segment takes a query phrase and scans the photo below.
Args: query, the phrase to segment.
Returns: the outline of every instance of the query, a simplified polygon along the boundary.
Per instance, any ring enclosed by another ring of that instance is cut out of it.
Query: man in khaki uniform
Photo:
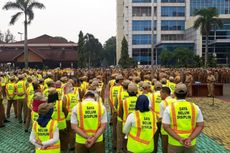
[[[214,95],[214,90],[215,80],[216,82],[215,76],[210,72],[212,71],[208,71],[207,81],[208,93],[208,97],[213,97]]]
[[[192,91],[193,77],[191,73],[191,72],[188,71],[185,78],[185,83],[186,85],[188,90],[187,94],[189,94],[186,96],[191,97],[192,95]]]

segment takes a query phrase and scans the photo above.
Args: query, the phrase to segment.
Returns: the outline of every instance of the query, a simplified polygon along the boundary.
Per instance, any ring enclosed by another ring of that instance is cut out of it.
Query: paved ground
[[[204,114],[205,120],[205,127],[204,132],[199,136],[197,146],[197,153],[230,153],[230,133],[229,129],[230,125],[230,103],[227,103],[220,100],[215,99],[215,106],[209,106],[213,99],[203,98],[195,98],[190,101],[192,101],[198,104],[201,108]],[[22,124],[19,124],[14,118],[10,118],[10,123],[6,124],[6,127],[0,129],[0,153],[29,153],[33,152],[33,146],[29,142],[29,133],[24,132]],[[112,131],[112,127],[108,125],[107,129],[105,133],[105,137],[106,153],[112,153],[112,140],[111,135]],[[158,152],[161,153],[161,151]]]

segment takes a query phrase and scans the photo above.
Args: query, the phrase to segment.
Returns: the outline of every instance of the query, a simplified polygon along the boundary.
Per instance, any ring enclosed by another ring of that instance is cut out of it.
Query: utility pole
[[[156,0],[152,0],[152,27],[151,25],[152,29],[152,40],[151,44],[152,42],[151,47],[152,47],[151,50],[151,78],[153,78],[154,74],[153,75],[154,71],[153,73],[154,63],[154,59],[153,61],[154,55],[154,46],[155,48],[154,43],[154,1]]]

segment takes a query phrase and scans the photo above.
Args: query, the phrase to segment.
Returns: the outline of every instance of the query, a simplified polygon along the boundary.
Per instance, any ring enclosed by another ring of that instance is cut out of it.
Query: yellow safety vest
[[[91,136],[95,135],[95,134],[100,127],[101,123],[101,119],[104,113],[105,113],[103,109],[102,103],[93,101],[84,101],[82,102],[77,104],[77,113],[76,111],[78,122],[79,128],[84,131],[87,135]],[[87,140],[78,134],[76,134],[76,142],[81,144],[85,144]],[[96,142],[102,142],[103,140],[103,133],[97,140]]]
[[[61,100],[63,95],[63,89],[61,88],[56,88],[56,90],[58,94],[58,99]]]
[[[159,117],[160,113],[160,106],[161,100],[162,102],[161,96],[159,91],[156,91],[153,95],[152,93],[152,99],[151,97],[152,104],[151,105],[152,109],[151,107],[152,111],[154,111]]]
[[[170,117],[171,123],[170,125],[173,131],[179,135],[180,137],[185,139],[189,137],[192,133],[196,126],[196,121],[198,113],[198,111],[196,105],[192,103],[185,101],[180,101],[182,102],[177,102],[173,103],[169,106],[170,108]],[[183,146],[182,144],[171,136],[169,134],[169,144],[176,146]],[[193,145],[197,144],[196,143],[196,139],[195,139],[190,143]]]
[[[117,106],[114,105],[117,103],[115,103],[118,99],[117,98],[119,97],[117,97],[121,90],[122,90],[122,86],[113,86],[110,91],[110,101],[113,108],[114,110],[115,108],[115,112],[117,110]]]
[[[33,122],[37,121],[37,120],[39,116],[39,114],[37,112],[31,111],[31,117]]]
[[[129,97],[129,92],[128,94],[127,90],[124,90],[123,87],[121,91],[118,95],[118,108],[117,106],[118,114],[121,107],[122,107],[123,101],[125,99],[128,97]]]
[[[52,119],[56,120],[58,123],[58,127],[61,131],[62,130],[66,128],[66,121],[64,113],[62,109],[63,108],[62,105],[63,104],[62,101],[58,100],[60,101],[56,101],[54,108],[53,114],[52,115]]]
[[[27,105],[30,109],[33,101],[34,93],[34,88],[32,84],[33,83],[30,83],[27,89]]]
[[[163,103],[164,111],[168,105],[169,106],[174,102],[176,102],[176,99],[168,97],[168,99],[167,97],[164,101],[163,99]],[[163,129],[165,128],[161,128],[161,134],[164,135],[168,135],[168,133]],[[161,115],[161,117],[162,117],[162,116]]]
[[[43,92],[43,94],[48,101],[49,90],[47,87]]]
[[[150,111],[148,112],[141,113],[140,111],[135,111],[134,114],[135,121],[135,125],[131,127],[130,132],[128,136],[128,140],[127,147],[128,151],[136,153],[148,153],[153,152],[154,148],[154,143],[153,139],[156,131],[157,130],[156,121],[156,115],[155,113]]]
[[[169,82],[168,85],[171,91],[171,94],[174,94],[175,90],[176,84],[172,82]]]
[[[72,109],[76,104],[77,106],[78,100],[78,99],[77,95],[73,93],[70,93],[65,96],[66,98],[66,100],[67,104],[66,102],[68,112],[68,116],[67,116],[66,120],[69,121],[71,116],[72,110]]]
[[[123,127],[129,114],[135,111],[136,104],[137,100],[137,97],[135,96],[131,96],[133,97],[129,97],[124,100],[123,105]]]
[[[20,80],[22,81],[18,81],[18,83],[16,83],[16,91],[19,95],[20,94],[26,93],[26,84],[24,80]],[[20,96],[16,95],[16,99],[21,100],[21,99],[25,99],[25,94],[22,96]]]
[[[15,87],[15,83],[8,83],[7,85],[6,83],[6,88],[7,100],[14,100],[15,96],[14,95]]]
[[[47,125],[45,126],[47,127],[42,127],[35,121],[33,124],[33,129],[36,135],[36,139],[42,142],[45,142],[53,138],[54,133],[56,129],[57,123],[58,122],[51,119]],[[60,139],[58,142],[53,145],[46,148],[42,149],[35,148],[35,152],[38,153],[58,153],[62,152],[60,150]]]

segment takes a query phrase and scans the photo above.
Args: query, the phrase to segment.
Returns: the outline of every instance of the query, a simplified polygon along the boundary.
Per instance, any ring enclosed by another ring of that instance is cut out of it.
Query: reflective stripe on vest
[[[170,118],[172,122],[170,126],[173,131],[178,134],[181,138],[186,139],[191,135],[194,130],[196,126],[196,120],[198,112],[197,111],[195,104],[185,101],[179,101],[181,102],[176,102],[171,104],[170,107]],[[169,144],[176,146],[183,146],[181,143],[169,135]],[[191,145],[195,145],[196,143],[196,139],[194,139],[193,141],[192,139]]]
[[[151,141],[147,141],[145,140],[140,138],[140,137],[142,130],[140,119],[140,112],[136,111],[135,112],[136,123],[137,125],[137,130],[136,135],[131,135],[133,134],[129,133],[129,136],[136,141],[142,144],[148,145],[150,142]],[[155,116],[153,112],[152,113],[153,122],[152,120],[153,124],[152,130],[154,136],[156,129],[156,128],[154,124],[155,124]]]
[[[48,140],[52,139],[54,135],[53,136],[55,127],[55,122],[56,121],[52,120],[46,125],[46,130],[48,125],[49,125],[48,132],[49,132],[48,135],[49,135]],[[47,151],[51,150],[60,149],[60,141],[57,142],[57,143],[53,145],[46,148],[36,148],[36,152],[43,151]],[[42,141],[41,138],[42,137],[47,137],[45,136],[39,136],[38,134],[40,126],[39,126],[37,122],[34,122],[34,130],[36,135],[36,139],[40,141],[41,141],[41,142],[47,141],[47,138],[46,138]]]

